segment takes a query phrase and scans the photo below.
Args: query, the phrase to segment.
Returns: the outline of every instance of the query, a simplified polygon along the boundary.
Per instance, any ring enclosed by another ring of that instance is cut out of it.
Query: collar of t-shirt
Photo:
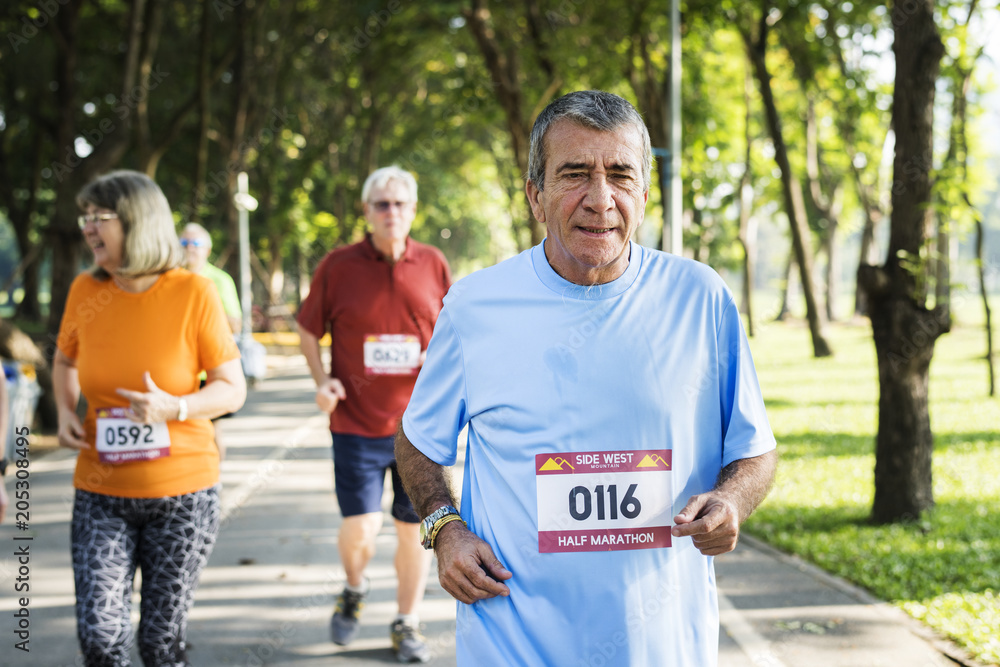
[[[400,258],[394,262],[388,257],[377,249],[374,245],[371,233],[367,232],[365,236],[365,242],[363,246],[369,258],[378,261],[384,261],[391,264],[412,260],[411,245],[411,241],[409,237],[406,238],[404,251]]]
[[[641,246],[630,241],[630,253],[628,266],[623,274],[611,282],[593,286],[579,285],[568,281],[556,273],[549,263],[545,255],[543,242],[533,247],[531,251],[532,264],[536,274],[542,283],[551,290],[564,297],[583,300],[598,300],[611,298],[620,295],[630,288],[635,281],[640,271],[643,257],[643,250]]]

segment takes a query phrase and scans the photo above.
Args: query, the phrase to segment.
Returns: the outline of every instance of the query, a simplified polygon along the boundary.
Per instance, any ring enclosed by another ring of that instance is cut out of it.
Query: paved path
[[[388,626],[394,614],[393,527],[388,520],[378,538],[379,549],[370,571],[373,587],[359,640],[344,650],[328,642],[328,618],[344,577],[335,552],[339,518],[332,490],[332,466],[326,418],[317,414],[312,402],[311,384],[301,357],[271,357],[271,377],[253,390],[238,416],[218,422],[219,438],[227,451],[223,472],[225,518],[217,546],[203,577],[189,626],[190,657],[195,667],[271,665],[289,667],[395,664],[389,647]],[[747,538],[734,553],[716,559],[721,611],[720,667],[871,666],[942,667],[952,665],[933,644],[913,631],[917,626],[898,611],[871,600],[844,583]],[[0,529],[0,666],[62,667],[80,664],[76,643],[68,532],[74,455],[59,449],[35,456],[31,466],[31,530],[17,531],[8,519]],[[423,631],[436,652],[432,665],[454,665],[454,603],[432,576],[421,612]],[[15,649],[14,588],[19,566],[11,553],[24,543],[30,545],[30,654]]]

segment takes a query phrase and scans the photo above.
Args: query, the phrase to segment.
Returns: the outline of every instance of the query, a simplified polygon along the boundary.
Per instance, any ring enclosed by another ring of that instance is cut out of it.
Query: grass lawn
[[[984,331],[973,323],[958,326],[938,340],[931,368],[931,424],[935,437],[933,469],[936,507],[914,524],[877,527],[867,524],[873,497],[874,441],[877,425],[878,382],[874,348],[867,320],[828,327],[828,338],[836,353],[832,359],[812,360],[808,330],[800,323],[763,325],[751,343],[772,426],[779,444],[780,462],[775,488],[744,528],[748,532],[855,583],[957,641],[983,662],[1000,665],[1000,462],[1000,398],[988,399]]]

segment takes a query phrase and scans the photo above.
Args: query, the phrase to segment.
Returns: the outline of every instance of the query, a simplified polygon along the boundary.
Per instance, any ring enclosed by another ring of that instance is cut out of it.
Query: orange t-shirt
[[[207,418],[167,422],[170,441],[169,454],[160,458],[111,464],[101,463],[95,445],[97,427],[96,409],[130,406],[128,400],[116,393],[117,388],[146,392],[142,374],[148,370],[157,387],[176,396],[194,393],[199,388],[198,373],[203,369],[211,369],[240,356],[216,291],[209,279],[175,268],[161,275],[150,289],[136,294],[123,291],[111,280],[100,281],[88,272],[77,277],[70,288],[57,344],[62,353],[76,362],[81,390],[88,403],[84,426],[90,449],[79,452],[73,486],[86,491],[119,497],[150,498],[181,495],[208,488],[219,482],[219,454],[214,439],[214,427]]]

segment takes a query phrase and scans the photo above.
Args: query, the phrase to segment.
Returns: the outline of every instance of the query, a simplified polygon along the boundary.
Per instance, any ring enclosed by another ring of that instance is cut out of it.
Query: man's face
[[[404,240],[408,234],[415,216],[416,204],[405,185],[390,179],[384,187],[377,189],[373,188],[369,194],[369,200],[364,205],[365,216],[372,228],[372,236],[377,244]]]
[[[200,273],[206,264],[211,250],[211,242],[207,235],[202,234],[196,230],[185,230],[180,237],[181,244],[185,251],[187,268],[194,273]]]
[[[546,162],[544,191],[529,180],[526,190],[535,217],[547,226],[546,257],[555,271],[570,282],[584,285],[606,283],[620,276],[628,265],[630,237],[643,220],[648,193],[643,184],[642,165],[643,142],[639,132],[630,126],[607,132],[590,129],[565,118],[554,123],[545,136]]]

